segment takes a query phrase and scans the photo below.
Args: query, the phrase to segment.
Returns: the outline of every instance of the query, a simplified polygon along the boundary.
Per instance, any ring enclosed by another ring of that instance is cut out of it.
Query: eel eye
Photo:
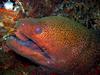
[[[37,34],[41,34],[42,32],[42,28],[40,27],[36,27],[35,30],[36,35]]]

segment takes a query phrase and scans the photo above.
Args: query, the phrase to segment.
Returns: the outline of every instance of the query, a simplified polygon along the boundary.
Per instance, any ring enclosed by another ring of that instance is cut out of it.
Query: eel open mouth
[[[51,57],[47,51],[45,50],[43,49],[45,48],[42,48],[34,41],[28,38],[27,39],[29,40],[24,41],[20,39],[14,35],[9,37],[10,40],[14,40],[21,45],[29,48],[34,51],[34,50],[40,53],[41,53],[41,56],[42,54],[45,58],[50,59],[51,59]]]
[[[8,39],[7,43],[8,47],[15,51],[16,53],[27,58],[32,60],[34,62],[38,64],[42,67],[46,68],[48,70],[56,72],[61,72],[62,70],[58,67],[57,69],[57,64],[54,56],[50,55],[49,51],[48,53],[46,49],[45,51],[45,48],[41,48],[43,47],[39,46],[37,42],[34,42],[36,41],[32,39],[32,40],[23,34],[21,35],[23,36],[28,40],[23,40],[18,37],[19,36],[13,35],[9,36]],[[35,52],[36,54],[37,55],[34,54]],[[33,56],[30,55],[33,54]],[[34,58],[31,58],[32,57]]]
[[[22,54],[20,50],[18,50],[19,52],[17,52],[17,50],[16,49],[18,47],[16,46],[16,48],[15,48],[15,45],[12,43],[12,41],[17,42],[18,45],[23,46],[23,47],[28,48],[33,52],[39,53],[40,55],[44,57],[44,59],[46,59],[46,62],[44,61],[44,63],[41,63],[41,62],[36,61],[33,59],[33,62],[37,63],[38,64],[42,67],[46,68],[47,70],[50,69],[51,71],[56,71],[56,68],[52,66],[54,65],[54,61],[52,57],[46,50],[44,50],[44,48],[41,48],[36,42],[28,38],[27,38],[28,40],[24,41],[20,39],[16,35],[9,36],[7,43],[8,42],[7,45],[9,48],[13,49],[15,52],[18,53],[18,54],[27,58],[27,55],[26,56]],[[35,59],[39,59],[38,58],[34,56]],[[21,48],[18,48],[18,49],[21,49]],[[25,49],[22,50],[24,51]],[[40,59],[41,57],[39,57]],[[50,64],[51,66],[49,66]],[[23,53],[25,53],[23,52]],[[10,42],[10,43],[9,42]],[[22,55],[21,55],[22,54]]]

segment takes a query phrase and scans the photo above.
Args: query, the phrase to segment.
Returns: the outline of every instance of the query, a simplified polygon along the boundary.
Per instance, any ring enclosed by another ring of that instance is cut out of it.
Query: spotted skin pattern
[[[35,61],[41,65],[45,66],[54,71],[62,74],[63,75],[64,72],[64,74],[73,75],[85,75],[90,69],[96,65],[97,60],[96,60],[100,54],[100,49],[99,51],[98,43],[99,43],[94,30],[85,28],[85,27],[78,23],[70,19],[64,17],[58,16],[49,16],[51,17],[47,17],[39,19],[33,19],[31,18],[19,20],[18,24],[17,25],[17,30],[15,34],[16,35],[16,39],[10,38],[7,41],[7,45],[13,50],[17,53],[33,61]],[[30,48],[27,44],[29,43],[25,42],[24,41],[25,45],[22,44],[24,43],[20,43],[21,40],[28,41],[26,40],[30,39],[33,41],[30,43]],[[31,46],[32,44],[36,46],[36,48],[32,46]],[[18,39],[20,39],[19,41],[15,41]],[[47,55],[43,55],[46,53]],[[39,28],[39,30],[36,29]],[[43,52],[40,52],[42,51],[43,49]],[[40,51],[38,51],[39,49]],[[48,55],[48,57],[46,56]]]

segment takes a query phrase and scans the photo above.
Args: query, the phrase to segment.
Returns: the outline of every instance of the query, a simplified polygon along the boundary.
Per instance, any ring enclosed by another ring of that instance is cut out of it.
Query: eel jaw
[[[32,40],[30,39],[29,39],[25,41],[21,40],[17,37],[14,35],[12,36],[11,36],[8,38],[6,44],[7,42],[7,46],[13,50],[18,54],[25,57],[34,61],[37,60],[37,62],[39,61],[43,61],[41,62],[43,63],[39,62],[40,64],[49,65],[47,64],[53,61],[52,58],[47,51],[42,48],[36,43]]]

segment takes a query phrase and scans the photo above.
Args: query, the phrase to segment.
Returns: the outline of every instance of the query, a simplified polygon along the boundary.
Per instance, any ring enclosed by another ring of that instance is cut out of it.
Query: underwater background
[[[19,19],[36,18],[41,18],[51,16],[61,16],[66,17],[72,19],[81,24],[89,29],[97,30],[99,33],[100,27],[100,0],[0,0],[0,75],[60,75],[55,73],[50,72],[46,72],[40,68],[39,68],[37,64],[34,64],[29,60],[17,54],[9,49],[6,44],[6,39],[10,36],[8,35],[13,35],[16,30],[16,26],[15,25]],[[92,68],[94,69],[89,73],[86,75],[100,75],[100,64],[98,64],[96,68]]]

